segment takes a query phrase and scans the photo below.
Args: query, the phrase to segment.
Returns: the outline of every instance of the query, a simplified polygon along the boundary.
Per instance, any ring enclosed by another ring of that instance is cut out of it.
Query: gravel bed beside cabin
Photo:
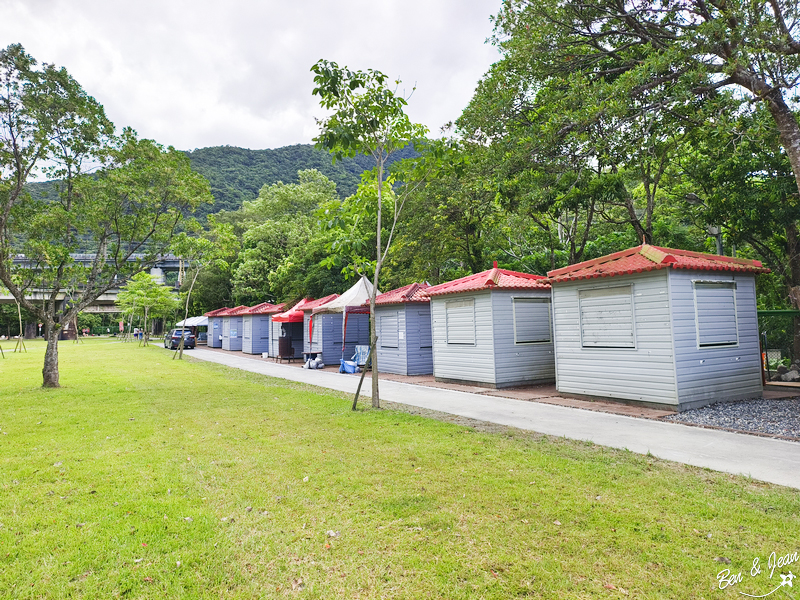
[[[800,397],[784,399],[752,399],[743,401],[718,403],[664,417],[664,420],[709,427],[713,427],[792,438],[800,442]]]

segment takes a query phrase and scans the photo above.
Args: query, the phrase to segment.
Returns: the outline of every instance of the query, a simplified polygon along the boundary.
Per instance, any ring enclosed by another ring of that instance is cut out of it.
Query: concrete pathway
[[[650,453],[659,458],[730,473],[744,475],[759,480],[800,489],[800,443],[689,426],[673,423],[584,410],[576,408],[427,387],[381,379],[381,399],[555,436],[586,441],[643,454]],[[358,376],[295,368],[236,353],[228,353],[198,348],[187,353],[194,358],[266,375],[354,394],[358,382]],[[369,398],[369,380],[365,379],[364,390]]]

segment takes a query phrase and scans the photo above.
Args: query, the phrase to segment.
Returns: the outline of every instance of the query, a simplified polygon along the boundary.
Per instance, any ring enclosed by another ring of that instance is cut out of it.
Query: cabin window
[[[635,343],[632,286],[622,286],[584,290],[579,291],[579,305],[581,336],[582,346],[588,348],[635,348]]]
[[[379,320],[379,336],[380,346],[384,348],[398,348],[399,343],[398,324],[397,314],[395,312],[394,314],[381,316]]]
[[[446,302],[445,310],[446,312],[446,332],[448,344],[454,344],[475,345],[475,324],[474,299],[464,299],[462,300],[451,300]]]
[[[515,344],[542,343],[551,341],[551,334],[550,299],[544,298],[512,298]]]
[[[432,348],[432,340],[431,317],[430,312],[426,311],[418,311],[419,337],[419,346],[421,349],[428,348]]]
[[[269,340],[269,328],[271,323],[269,317],[259,318],[259,336],[261,340]]]
[[[695,309],[698,347],[714,347],[733,346],[738,344],[737,312],[735,298],[736,283],[732,281],[694,281],[694,287]]]

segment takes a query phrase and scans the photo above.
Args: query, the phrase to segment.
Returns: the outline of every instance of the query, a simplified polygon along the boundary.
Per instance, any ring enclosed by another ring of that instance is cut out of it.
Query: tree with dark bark
[[[794,112],[793,96],[800,79],[800,6],[794,0],[769,0],[765,2],[689,0],[659,2],[652,0],[579,0],[559,3],[553,0],[507,0],[495,20],[495,40],[518,75],[523,71],[531,84],[504,92],[515,96],[521,114],[536,114],[536,93],[547,86],[560,90],[563,106],[577,105],[580,110],[564,110],[555,116],[562,121],[556,131],[586,131],[603,120],[617,122],[616,133],[626,135],[637,129],[642,132],[642,140],[658,130],[659,124],[673,118],[671,129],[675,133],[708,122],[704,115],[694,115],[687,107],[700,111],[729,110],[738,103],[726,103],[726,92],[765,107],[794,174],[796,195],[800,187],[800,125]],[[789,238],[799,238],[797,222],[789,224]],[[800,252],[787,257],[799,266],[789,268],[800,273]],[[663,173],[657,155],[651,165],[656,175]]]
[[[151,267],[169,249],[171,241],[185,215],[201,203],[212,201],[207,181],[191,171],[187,157],[172,148],[165,149],[150,140],[141,140],[128,128],[118,137],[102,108],[64,69],[47,64],[40,66],[17,44],[0,51],[0,281],[17,301],[43,323],[47,342],[43,371],[43,386],[59,387],[58,340],[61,329],[105,292],[122,284],[130,277]],[[32,197],[24,186],[38,171],[57,181],[58,200]]]

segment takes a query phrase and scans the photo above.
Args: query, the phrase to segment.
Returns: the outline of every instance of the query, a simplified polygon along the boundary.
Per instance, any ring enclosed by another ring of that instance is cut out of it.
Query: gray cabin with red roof
[[[719,401],[761,397],[762,386],[754,275],[768,271],[757,261],[644,245],[548,273],[552,286],[556,359],[557,386],[558,392],[611,398],[680,411]]]
[[[433,373],[432,336],[430,298],[423,293],[430,287],[427,283],[415,283],[381,294],[376,298],[375,315],[378,339],[377,346],[377,363],[379,372],[393,373],[405,375],[428,375]]]
[[[271,320],[272,315],[281,313],[286,304],[275,305],[267,302],[264,302],[253,307],[244,312],[242,319],[242,352],[248,354],[257,354],[270,353],[270,342]]]
[[[551,293],[549,281],[541,276],[499,269],[496,264],[493,269],[428,288],[425,292],[431,299],[434,375],[437,381],[466,383],[493,388],[499,388],[554,381],[555,376],[554,354],[551,321]]]
[[[222,317],[222,349],[232,351],[242,351],[242,333],[243,313],[249,309],[249,307],[242,305],[237,307],[225,310],[218,315]]]
[[[223,318],[218,315],[230,309],[225,307],[207,312],[204,316],[208,317],[208,323],[207,346],[211,348],[222,348],[222,326]]]

